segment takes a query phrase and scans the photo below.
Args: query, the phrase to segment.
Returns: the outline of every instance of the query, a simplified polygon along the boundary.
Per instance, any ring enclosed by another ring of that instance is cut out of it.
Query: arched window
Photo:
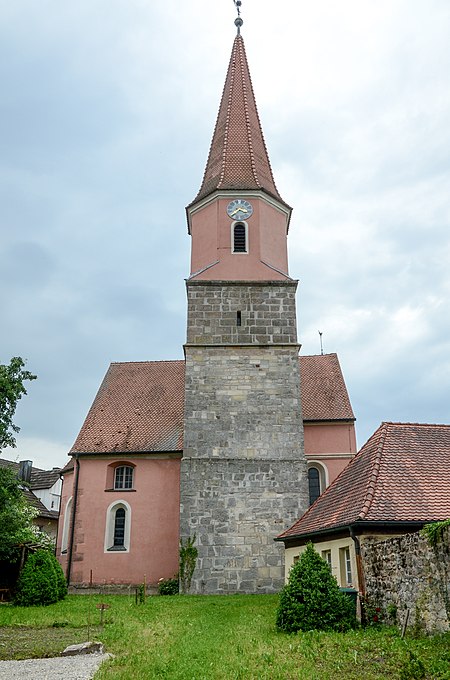
[[[114,524],[113,547],[116,549],[124,549],[125,537],[125,528],[126,512],[123,507],[118,507],[115,512]]]
[[[64,515],[62,535],[61,548],[61,553],[67,553],[69,536],[69,532],[71,520],[72,508],[72,497],[70,497],[66,504]]]
[[[328,471],[325,465],[317,461],[311,460],[308,464],[308,477],[309,497],[310,505],[315,502],[315,501],[326,488],[328,485]]]
[[[319,470],[315,467],[310,467],[308,470],[309,497],[310,506],[319,497],[321,492],[320,485],[320,475]]]
[[[110,505],[106,514],[105,539],[105,552],[121,551],[128,552],[130,548],[131,520],[131,507],[124,501],[117,501]]]
[[[131,489],[133,486],[133,467],[131,466],[122,465],[115,468],[114,483],[114,489],[116,490]]]
[[[242,223],[236,223],[233,227],[233,253],[247,253],[247,232],[246,225]]]

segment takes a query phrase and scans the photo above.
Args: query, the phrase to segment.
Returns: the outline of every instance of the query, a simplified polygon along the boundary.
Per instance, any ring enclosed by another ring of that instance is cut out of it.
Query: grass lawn
[[[275,680],[279,679],[320,680],[340,678],[344,680],[368,680],[381,678],[450,680],[450,634],[434,637],[402,640],[396,630],[383,628],[360,630],[345,634],[317,633],[287,635],[276,631],[274,624],[278,598],[274,596],[180,596],[148,598],[145,605],[136,605],[133,599],[126,596],[87,596],[77,595],[49,607],[17,608],[3,603],[0,607],[0,658],[29,658],[34,656],[55,655],[69,644],[90,639],[100,640],[115,657],[112,661],[105,663],[96,676],[96,680],[107,678],[129,680],[160,678],[191,680],[216,679]],[[99,627],[100,613],[95,605],[104,601],[111,606],[104,614],[104,627]]]

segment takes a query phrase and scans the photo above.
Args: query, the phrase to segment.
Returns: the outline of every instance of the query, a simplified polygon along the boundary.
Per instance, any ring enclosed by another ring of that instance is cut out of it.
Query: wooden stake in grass
[[[105,610],[110,608],[110,605],[105,603],[99,603],[95,606],[100,610],[100,625],[103,629],[103,614]]]

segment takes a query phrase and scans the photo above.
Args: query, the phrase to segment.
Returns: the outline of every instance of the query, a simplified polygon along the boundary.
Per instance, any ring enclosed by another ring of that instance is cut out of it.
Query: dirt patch
[[[12,626],[10,627],[0,627],[0,660],[13,660],[37,658],[45,658],[57,656],[69,645],[82,642],[88,640],[88,631],[86,625],[80,628],[66,627],[42,627]],[[100,627],[91,627],[89,633],[90,639],[97,638],[100,631]]]

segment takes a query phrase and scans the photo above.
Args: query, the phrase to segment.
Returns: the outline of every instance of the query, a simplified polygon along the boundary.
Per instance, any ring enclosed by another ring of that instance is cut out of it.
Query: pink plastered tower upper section
[[[190,278],[198,280],[288,280],[287,227],[288,215],[284,206],[264,197],[248,193],[239,192],[228,196],[217,195],[210,201],[192,210],[190,216],[190,228],[192,239]],[[243,197],[252,203],[253,214],[242,223],[246,228],[247,252],[233,252],[233,230],[236,223],[227,215],[227,206],[232,199]]]

